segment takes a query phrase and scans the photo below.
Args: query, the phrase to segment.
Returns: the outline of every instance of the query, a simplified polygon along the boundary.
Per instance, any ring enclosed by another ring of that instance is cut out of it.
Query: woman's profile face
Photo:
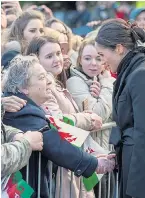
[[[39,37],[44,35],[44,29],[43,31],[44,27],[42,21],[38,19],[33,19],[29,21],[23,32],[24,39],[28,42],[30,43],[33,38],[35,37]]]
[[[42,46],[39,51],[39,59],[40,63],[44,68],[46,71],[51,73],[56,77],[62,72],[63,66],[63,59],[61,49],[59,44],[57,43],[52,43],[48,42]]]
[[[117,71],[118,66],[121,60],[121,56],[116,53],[116,51],[109,48],[106,48],[102,46],[97,43],[96,43],[95,47],[98,53],[101,57],[101,59],[103,59],[105,63],[107,63],[108,68],[110,69],[112,73],[116,73]]]
[[[82,52],[82,54],[80,58],[80,65],[82,66],[83,72],[89,76],[89,77],[93,77],[99,75],[103,70],[103,62],[99,54],[98,54],[96,49],[94,45],[89,44],[85,46]]]

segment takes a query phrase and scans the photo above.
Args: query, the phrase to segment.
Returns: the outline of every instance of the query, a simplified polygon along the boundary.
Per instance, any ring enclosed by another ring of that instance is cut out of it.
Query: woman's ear
[[[118,55],[123,55],[124,53],[124,49],[123,45],[119,44],[118,45],[117,43],[116,48],[115,50]]]

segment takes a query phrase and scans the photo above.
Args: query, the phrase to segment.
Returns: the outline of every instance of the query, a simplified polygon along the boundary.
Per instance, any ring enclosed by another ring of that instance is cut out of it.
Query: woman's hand
[[[64,64],[64,68],[65,70],[69,69],[72,63],[71,60],[68,55],[63,55],[63,59],[64,63],[63,66]]]
[[[91,116],[93,128],[93,132],[94,130],[98,130],[101,129],[102,125],[102,118],[96,114],[94,113],[92,113]]]
[[[93,80],[93,83],[90,87],[90,92],[93,97],[98,97],[100,95],[101,87],[99,82],[95,80],[94,82]]]
[[[43,137],[41,132],[35,131],[30,131],[26,132],[23,136],[30,144],[33,151],[41,151],[43,148]]]
[[[22,139],[26,139],[29,143],[33,151],[41,151],[43,148],[43,137],[41,132],[35,131],[27,131],[27,132],[23,134],[24,133],[20,133],[16,134],[13,140],[13,141],[17,141],[17,140],[21,141]]]
[[[9,14],[9,13],[14,14],[17,16],[19,16],[22,12],[22,11],[19,1],[3,1],[2,6],[2,7],[5,11],[5,12]]]
[[[112,172],[114,170],[115,166],[115,159],[114,159],[116,155],[114,154],[110,154],[108,155],[105,154],[97,156],[98,162],[98,166],[96,170],[97,174],[104,174],[108,172]]]
[[[40,7],[44,9],[44,11],[48,18],[49,18],[53,17],[53,13],[52,10],[45,5],[41,5]]]
[[[22,99],[15,96],[11,96],[7,97],[3,97],[2,100],[1,98],[3,106],[5,110],[5,111],[10,112],[16,112],[18,111],[25,106],[27,101]]]

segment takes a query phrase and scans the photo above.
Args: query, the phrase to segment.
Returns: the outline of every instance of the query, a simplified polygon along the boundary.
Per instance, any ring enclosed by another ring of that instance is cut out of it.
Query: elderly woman
[[[39,107],[48,99],[49,87],[48,81],[46,76],[46,72],[39,62],[37,58],[33,56],[23,56],[19,55],[11,61],[9,69],[5,76],[4,80],[4,84],[3,91],[5,96],[15,95],[27,101],[26,106],[19,111],[14,113],[6,113],[4,117],[4,123],[9,125],[14,126],[24,131],[31,130],[39,130],[45,127],[45,130],[43,130],[43,136],[44,146],[42,151],[41,174],[41,197],[48,197],[48,193],[47,189],[49,188],[47,179],[48,181],[47,165],[48,159],[52,161],[58,165],[74,171],[75,175],[78,176],[82,175],[85,177],[91,176],[97,167],[97,172],[100,173],[111,171],[114,167],[114,160],[111,159],[115,156],[113,155],[106,156],[97,159],[90,155],[75,147],[66,141],[61,139],[57,131],[49,128],[49,124],[46,119],[43,110]],[[37,190],[38,159],[38,153],[33,153],[30,160],[30,169],[29,176],[30,180],[29,183],[34,189],[36,193],[33,197],[37,197]],[[25,179],[25,169],[22,170]]]
[[[50,83],[49,89],[52,90],[48,92],[49,96],[46,102],[42,105],[41,106],[45,112],[47,114],[59,117],[66,116],[73,120],[75,124],[76,127],[86,130],[91,132],[101,128],[102,124],[102,119],[96,114],[94,114],[90,112],[79,112],[78,108],[67,89],[64,89],[62,85],[59,83],[57,79],[59,74],[61,74],[63,69],[63,59],[60,45],[56,39],[49,37],[45,36],[33,39],[30,44],[27,51],[27,54],[36,54],[38,57],[42,66],[46,70],[48,78],[51,84]],[[65,179],[63,180],[65,188],[65,197],[62,198],[68,198],[70,194],[69,189],[70,173],[71,172],[64,168],[63,173]],[[80,184],[79,179],[80,178],[74,177],[74,180],[76,180],[76,186],[75,183],[73,189],[72,193],[73,197],[79,197],[79,190],[80,188],[78,184]],[[60,178],[59,174],[60,169],[58,169],[57,174],[57,178]],[[50,73],[54,75],[56,77],[53,77]],[[59,197],[59,190],[58,191],[58,196],[55,197]],[[69,175],[67,178],[68,173],[69,171]],[[98,147],[97,151],[100,149]],[[55,180],[60,181],[60,179]],[[58,186],[57,189],[59,189],[60,188]],[[102,148],[103,152],[105,151]],[[67,187],[65,186],[68,185]]]

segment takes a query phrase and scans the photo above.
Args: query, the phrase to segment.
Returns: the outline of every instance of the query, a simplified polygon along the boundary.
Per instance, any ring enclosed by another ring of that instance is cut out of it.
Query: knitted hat
[[[145,11],[145,8],[136,8],[138,9],[133,9],[131,13],[130,12],[130,16],[129,19],[132,20],[136,20],[136,18],[141,12]]]

